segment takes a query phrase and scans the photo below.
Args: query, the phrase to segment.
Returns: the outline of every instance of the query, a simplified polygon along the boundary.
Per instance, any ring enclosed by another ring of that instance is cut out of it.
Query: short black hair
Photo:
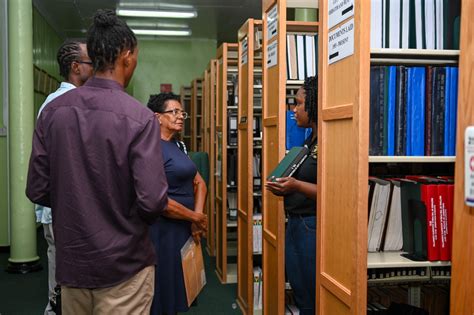
[[[112,68],[117,58],[121,52],[127,49],[131,50],[133,52],[137,45],[137,40],[133,32],[126,23],[118,18],[113,10],[107,9],[105,10],[99,9],[94,16],[92,24],[88,31],[87,46],[88,54],[92,61],[93,65],[95,71],[101,71]]]
[[[316,122],[317,124],[318,118],[318,81],[317,76],[312,76],[306,78],[303,85],[303,88],[305,92],[305,110],[308,114],[309,122]]]
[[[73,40],[69,39],[62,44],[58,50],[57,55],[57,63],[58,61],[60,75],[67,81],[70,73],[71,67],[73,61],[80,61],[80,55],[81,51],[80,44],[85,44],[85,41],[81,39],[77,39]]]
[[[180,100],[179,96],[171,92],[169,93],[163,93],[151,95],[147,104],[147,107],[156,113],[163,113],[166,109],[166,105],[167,101],[172,100],[174,100],[180,102]]]

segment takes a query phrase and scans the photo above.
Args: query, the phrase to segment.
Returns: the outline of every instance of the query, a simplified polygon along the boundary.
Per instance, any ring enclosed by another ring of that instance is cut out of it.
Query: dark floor
[[[41,228],[38,231],[38,254],[44,270],[23,275],[19,274],[10,274],[4,271],[8,263],[9,253],[7,248],[0,248],[0,315],[29,315],[42,314],[47,301],[47,275],[46,242],[43,237],[43,232]],[[221,285],[215,274],[215,258],[208,256],[204,249],[204,258],[206,270],[207,284],[201,293],[198,298],[198,305],[190,309],[186,314],[241,314],[236,304],[236,298],[237,284],[231,284]]]

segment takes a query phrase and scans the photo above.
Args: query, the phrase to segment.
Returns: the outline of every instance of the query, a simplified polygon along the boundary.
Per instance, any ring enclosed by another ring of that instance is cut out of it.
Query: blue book
[[[449,156],[449,134],[451,129],[450,126],[451,103],[452,85],[452,74],[451,67],[445,67],[446,77],[445,84],[444,113],[444,117],[445,121],[443,135],[444,135],[443,152],[443,156]]]
[[[396,66],[389,66],[388,87],[388,115],[387,130],[387,155],[391,156],[395,155],[395,127],[396,105]]]
[[[410,67],[407,70],[407,77],[406,100],[406,156],[412,155],[412,143],[411,139],[412,127],[412,122],[411,117],[412,113],[412,109],[413,87],[412,87],[414,83],[413,78],[414,68]]]
[[[456,143],[456,136],[457,114],[458,90],[458,67],[451,67],[451,83],[450,106],[450,116],[449,123],[450,127],[449,136],[449,146],[448,155],[452,156],[456,155],[455,149]]]
[[[413,67],[409,79],[411,82],[409,91],[410,95],[409,121],[410,131],[406,136],[409,137],[411,145],[411,150],[409,155],[414,156],[424,156],[425,109],[425,67]]]

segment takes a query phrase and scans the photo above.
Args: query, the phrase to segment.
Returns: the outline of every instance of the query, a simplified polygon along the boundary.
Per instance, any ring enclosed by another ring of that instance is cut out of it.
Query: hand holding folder
[[[267,178],[267,181],[276,182],[276,178],[288,177],[292,176],[298,168],[304,161],[307,158],[309,151],[307,147],[293,147],[288,153],[280,162],[277,166],[270,174]]]
[[[293,147],[277,166],[271,173],[267,178],[267,182],[265,187],[274,194],[278,196],[284,195],[290,192],[294,186],[295,179],[291,177],[298,168],[304,161],[307,158],[309,151],[307,147]]]

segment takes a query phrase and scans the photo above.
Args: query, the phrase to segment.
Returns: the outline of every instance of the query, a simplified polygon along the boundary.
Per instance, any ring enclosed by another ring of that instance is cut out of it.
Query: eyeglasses
[[[180,109],[175,108],[171,110],[164,111],[161,113],[172,113],[176,118],[180,113],[183,119],[187,119],[189,117],[188,113]]]
[[[75,61],[78,63],[92,65],[93,64],[92,61],[83,61],[77,60],[79,61]]]

